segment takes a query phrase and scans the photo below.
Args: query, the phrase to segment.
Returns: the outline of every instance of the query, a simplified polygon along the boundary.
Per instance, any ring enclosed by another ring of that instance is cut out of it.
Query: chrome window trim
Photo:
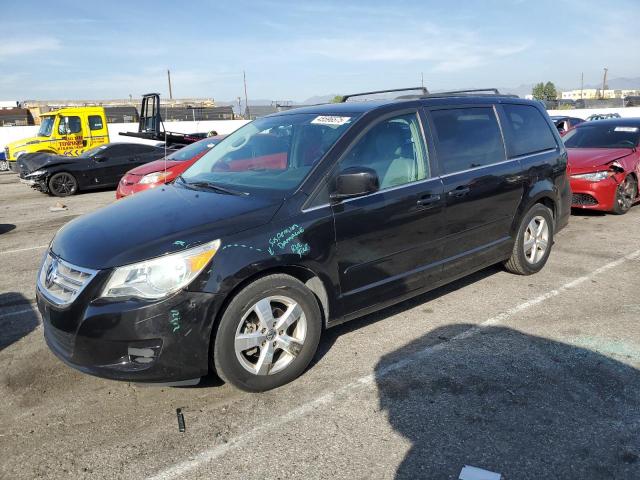
[[[459,174],[488,168],[512,162],[516,162],[520,159],[508,159],[506,160],[489,164],[471,168],[454,172],[448,173],[440,176],[440,178],[444,178]]]

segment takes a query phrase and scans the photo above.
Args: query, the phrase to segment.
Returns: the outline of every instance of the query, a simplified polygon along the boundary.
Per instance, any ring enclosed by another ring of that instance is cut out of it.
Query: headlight
[[[591,173],[584,174],[572,175],[571,178],[587,180],[593,182],[598,182],[607,178],[614,173],[610,171],[599,171]]]
[[[40,176],[45,174],[47,172],[44,170],[38,170],[36,171],[31,173],[25,176],[28,177],[35,177]]]
[[[26,153],[26,151],[16,151],[14,155],[16,160],[22,155]]]
[[[216,253],[220,245],[220,240],[216,240],[203,245],[176,253],[134,264],[119,267],[114,270],[102,292],[101,297],[113,298],[120,297],[135,297],[149,299],[156,299],[164,297],[185,287],[204,269]]]
[[[139,184],[151,184],[160,182],[172,174],[169,172],[162,171],[160,172],[156,172],[146,175],[140,180]]]

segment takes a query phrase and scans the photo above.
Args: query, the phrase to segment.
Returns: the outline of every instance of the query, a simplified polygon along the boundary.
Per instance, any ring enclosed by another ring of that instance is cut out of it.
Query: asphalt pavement
[[[370,479],[409,478],[457,479],[465,464],[501,474],[503,479],[640,479],[640,288],[640,205],[625,216],[577,213],[556,240],[549,263],[541,273],[528,277],[514,276],[494,266],[435,291],[325,332],[312,367],[295,382],[264,394],[247,394],[209,377],[195,388],[150,387],[95,378],[69,369],[48,351],[34,304],[35,277],[40,259],[56,230],[70,220],[116,200],[114,191],[86,193],[62,200],[33,191],[10,173],[0,173],[0,397],[3,403],[0,412],[0,479],[55,478],[154,478]],[[176,408],[183,410],[187,431],[179,433]],[[61,200],[67,210],[50,211]]]

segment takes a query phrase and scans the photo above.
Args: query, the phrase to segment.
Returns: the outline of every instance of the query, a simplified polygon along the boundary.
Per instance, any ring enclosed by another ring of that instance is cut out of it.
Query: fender
[[[548,177],[537,181],[529,188],[525,192],[513,221],[510,232],[513,239],[515,238],[523,217],[532,206],[537,203],[542,203],[551,208],[553,213],[554,219],[558,219],[558,209],[560,201],[560,197],[557,186]]]
[[[222,239],[222,244],[205,276],[209,279],[199,284],[194,281],[193,289],[226,297],[225,304],[241,289],[256,278],[274,273],[288,273],[307,285],[318,298],[324,311],[326,324],[341,314],[338,300],[339,284],[333,258],[326,258],[327,245],[334,242],[333,223],[331,219],[322,218],[315,221],[306,218],[304,223],[296,223],[295,219],[289,218],[278,221]]]

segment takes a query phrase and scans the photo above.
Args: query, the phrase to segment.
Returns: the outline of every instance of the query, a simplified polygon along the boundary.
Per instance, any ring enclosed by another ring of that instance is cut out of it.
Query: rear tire
[[[535,204],[525,215],[518,230],[511,257],[505,263],[505,268],[512,273],[522,275],[530,275],[539,272],[547,262],[553,244],[554,226],[553,214],[550,209],[541,204]]]
[[[614,201],[614,207],[612,212],[618,215],[622,215],[628,212],[637,199],[638,193],[638,183],[633,175],[628,175],[616,190],[616,193]]]
[[[48,186],[49,192],[53,195],[59,197],[64,197],[72,195],[76,193],[78,188],[78,182],[72,174],[65,172],[60,172],[55,174],[49,179]]]
[[[275,274],[260,278],[243,289],[232,299],[223,314],[216,333],[213,348],[213,361],[217,374],[225,381],[242,390],[253,392],[266,391],[288,383],[303,373],[316,352],[322,329],[322,317],[318,303],[314,295],[303,283],[288,275]]]

